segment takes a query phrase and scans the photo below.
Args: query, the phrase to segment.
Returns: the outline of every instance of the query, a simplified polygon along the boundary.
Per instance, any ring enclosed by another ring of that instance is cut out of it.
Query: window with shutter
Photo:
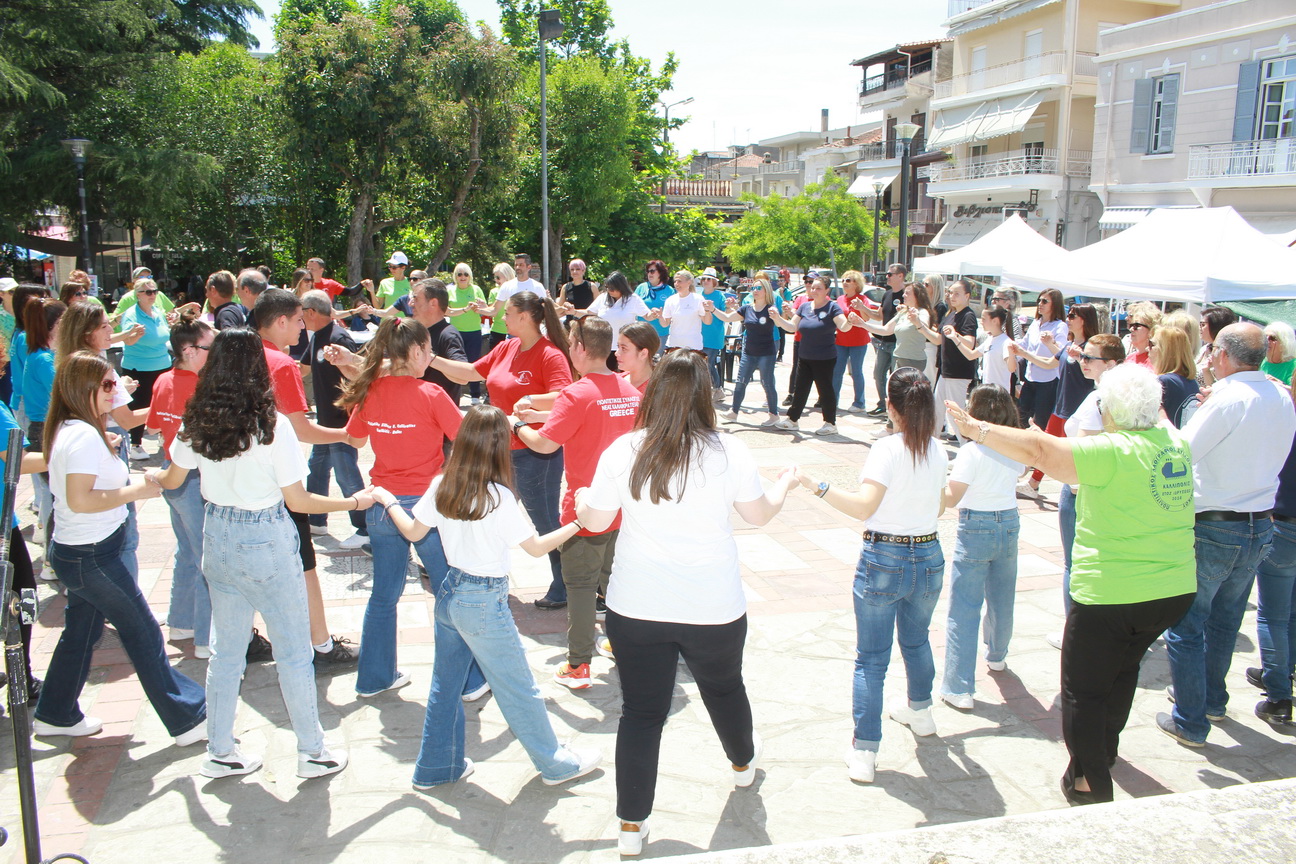
[[[1154,154],[1171,153],[1173,149],[1179,90],[1179,74],[1172,74],[1153,79],[1153,91],[1150,111],[1148,153]]]
[[[1247,141],[1254,140],[1256,133],[1256,116],[1258,100],[1261,65],[1260,60],[1239,64],[1239,80],[1237,89],[1233,135],[1233,141]]]
[[[1152,79],[1140,79],[1135,81],[1131,131],[1130,152],[1144,154],[1148,152],[1149,131],[1154,82]]]

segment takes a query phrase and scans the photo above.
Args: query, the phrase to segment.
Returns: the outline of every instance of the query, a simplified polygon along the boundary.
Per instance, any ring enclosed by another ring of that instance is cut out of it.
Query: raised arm
[[[1022,464],[1034,466],[1048,475],[1064,483],[1074,484],[1078,482],[1072,440],[1051,436],[1041,431],[1017,429],[976,420],[954,402],[946,401],[946,409],[964,437]]]

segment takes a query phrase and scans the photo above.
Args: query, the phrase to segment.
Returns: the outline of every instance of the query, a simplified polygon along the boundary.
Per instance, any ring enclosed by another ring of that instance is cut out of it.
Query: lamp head
[[[898,123],[894,126],[897,137],[907,142],[912,141],[920,128],[917,124],[911,123]]]
[[[70,153],[75,161],[79,162],[83,162],[86,158],[91,146],[91,141],[85,139],[74,138],[61,141],[61,143]]]
[[[558,9],[542,9],[539,14],[539,22],[538,26],[539,38],[543,41],[557,39],[564,33],[564,26]]]

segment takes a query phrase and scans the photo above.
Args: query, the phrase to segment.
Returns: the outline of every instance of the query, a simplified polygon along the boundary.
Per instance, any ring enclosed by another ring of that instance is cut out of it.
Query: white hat
[[[386,263],[389,266],[408,266],[409,261],[405,253],[398,251],[393,253]]]
[[[14,290],[18,284],[16,280],[10,277],[0,277],[0,292],[6,292]]]
[[[152,272],[150,268],[146,266],[139,266],[132,271],[131,280],[133,282],[145,276],[151,276]]]
[[[701,275],[701,278],[709,278],[718,280],[718,275],[716,269],[713,267],[707,267]]]

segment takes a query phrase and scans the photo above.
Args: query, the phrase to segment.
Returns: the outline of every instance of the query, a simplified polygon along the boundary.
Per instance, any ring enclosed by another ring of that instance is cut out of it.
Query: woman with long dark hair
[[[654,369],[655,360],[660,350],[660,340],[656,330],[650,322],[637,321],[625,326],[617,336],[615,355],[619,372],[641,393],[645,391]]]
[[[474,364],[433,356],[430,366],[460,384],[485,380],[491,404],[516,414],[519,410],[549,407],[552,397],[574,380],[566,336],[552,301],[527,290],[510,296],[505,307],[504,318],[511,338],[499,344]],[[541,454],[530,450],[514,437],[511,452],[519,495],[538,531],[545,535],[557,529],[560,491],[564,465],[562,448],[551,454]],[[566,607],[566,590],[563,582],[560,555],[556,549],[549,553],[552,579],[546,595],[535,602],[540,609],[560,609]],[[537,406],[531,398],[541,396],[550,397]]]
[[[347,752],[327,747],[319,720],[305,579],[298,551],[298,534],[285,505],[300,513],[364,509],[374,500],[367,489],[342,500],[315,495],[303,488],[308,468],[290,420],[277,412],[262,339],[249,329],[233,328],[218,333],[171,450],[172,464],[164,471],[152,469],[148,476],[166,489],[178,489],[191,470],[198,470],[202,496],[206,500],[202,567],[211,591],[213,637],[207,675],[209,755],[200,770],[203,776],[217,778],[256,771],[262,759],[242,754],[234,737],[235,714],[254,614],[260,613],[271,637],[281,693],[297,738],[297,776],[306,779],[337,773],[347,766]]]
[[[1056,401],[1059,385],[1060,371],[1056,362],[1051,366],[1042,361],[1057,354],[1048,345],[1059,346],[1065,344],[1068,327],[1064,317],[1064,302],[1061,292],[1055,289],[1045,289],[1037,299],[1036,316],[1023,338],[1008,345],[1008,350],[1013,357],[1027,359],[1027,368],[1018,399],[1018,408],[1022,426],[1027,427],[1032,418],[1040,429],[1046,428]]]
[[[21,284],[13,292],[13,312],[15,320],[15,327],[9,348],[9,359],[12,388],[9,404],[20,427],[26,429],[27,419],[23,404],[22,382],[27,354],[25,324],[25,308],[31,301],[48,295],[48,290],[43,286],[27,284]]]
[[[593,532],[606,530],[620,511],[623,517],[607,593],[606,629],[616,654],[624,698],[616,747],[617,815],[621,822],[618,847],[623,855],[639,855],[648,831],[644,824],[654,805],[661,731],[668,714],[680,656],[688,664],[734,773],[735,787],[751,785],[760,749],[741,672],[747,623],[746,603],[730,517],[731,508],[751,525],[763,526],[781,509],[794,473],[789,470],[765,493],[754,459],[739,438],[717,433],[710,374],[702,355],[686,350],[667,353],[652,376],[638,413],[634,432],[618,439],[602,454],[591,486],[577,497],[577,524]]]
[[[463,703],[459,696],[480,663],[507,722],[548,786],[565,782],[593,771],[602,760],[599,751],[578,751],[559,745],[532,673],[508,603],[511,546],[518,546],[534,557],[542,556],[576,534],[576,522],[539,537],[513,492],[512,436],[504,413],[492,405],[469,408],[444,473],[436,478],[411,509],[412,517],[398,498],[379,486],[375,497],[407,540],[416,544],[439,529],[449,570],[436,587],[436,647],[433,675],[413,785],[422,790],[467,777],[475,768],[465,756]]]
[[[28,423],[27,432],[29,452],[42,452],[44,436],[43,430],[49,406],[55,375],[55,358],[53,347],[59,323],[67,308],[62,302],[42,297],[25,305],[25,343],[27,356],[23,366],[22,391],[24,395],[23,403]],[[53,500],[50,490],[48,472],[31,474],[44,544],[49,547],[53,515]],[[48,578],[53,578],[48,569],[42,573]]]
[[[614,336],[631,323],[650,314],[650,310],[641,297],[631,289],[625,276],[619,271],[613,271],[604,281],[601,292],[586,309],[568,308],[563,309],[565,314],[581,317],[593,314],[606,320],[613,328]]]
[[[159,625],[123,559],[122,548],[126,535],[127,503],[157,496],[161,490],[141,476],[131,480],[128,469],[111,445],[102,418],[111,410],[117,381],[108,362],[92,354],[80,352],[62,359],[55,379],[44,432],[43,450],[47,453],[56,513],[50,556],[51,565],[68,591],[64,628],[50,662],[35,713],[35,735],[79,736],[96,734],[103,727],[101,721],[83,714],[77,703],[89,673],[94,645],[102,634],[105,619],[113,625],[149,700],[178,746],[187,746],[206,738],[204,688],[170,666]]]
[[[944,559],[937,532],[937,520],[942,510],[947,460],[934,436],[936,430],[934,395],[924,372],[910,366],[894,371],[887,385],[887,413],[897,433],[879,440],[872,448],[861,472],[859,493],[846,492],[797,470],[799,483],[838,510],[865,523],[864,540],[854,582],[854,600],[857,634],[853,703],[854,730],[853,745],[845,754],[849,778],[858,782],[872,782],[882,735],[883,687],[895,638],[899,643],[907,675],[907,699],[892,705],[889,716],[922,737],[937,732],[930,710],[935,667],[927,630],[943,585]]]
[[[356,377],[345,384],[338,406],[352,413],[347,424],[348,443],[359,449],[369,442],[375,454],[370,481],[388,490],[394,502],[409,511],[443,468],[445,439],[455,440],[462,419],[455,404],[440,386],[421,379],[432,357],[429,330],[415,319],[385,319],[367,348]],[[397,669],[397,605],[406,585],[411,544],[391,519],[392,507],[374,506],[366,512],[366,525],[373,551],[374,583],[364,617],[356,690],[365,699],[409,683],[409,676]],[[446,573],[446,561],[439,534],[433,528],[413,544],[428,574],[431,592],[436,593]],[[474,670],[464,696],[474,698],[488,691],[479,670]]]

